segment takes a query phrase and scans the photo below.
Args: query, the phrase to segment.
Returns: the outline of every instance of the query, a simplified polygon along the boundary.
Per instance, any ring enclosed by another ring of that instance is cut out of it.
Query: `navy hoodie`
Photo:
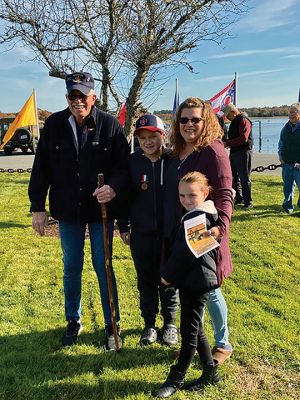
[[[132,230],[147,233],[161,233],[163,221],[163,198],[165,182],[165,172],[169,156],[166,149],[160,158],[154,162],[144,155],[143,151],[140,149],[130,155],[130,161],[131,183],[129,197],[128,212],[126,216],[118,221],[120,232],[124,232],[129,230],[128,221]]]

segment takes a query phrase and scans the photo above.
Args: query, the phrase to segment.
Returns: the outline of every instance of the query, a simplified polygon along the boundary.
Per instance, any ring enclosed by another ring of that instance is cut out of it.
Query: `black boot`
[[[217,371],[217,364],[213,365],[208,365],[204,366],[203,371],[203,373],[200,378],[191,382],[186,385],[185,385],[184,389],[188,391],[202,391],[208,385],[214,385],[218,384],[221,380],[221,378]]]
[[[154,394],[155,397],[164,398],[166,398],[170,396],[175,393],[178,389],[182,388],[184,384],[184,379],[185,373],[180,372],[175,370],[175,366],[170,367],[170,372],[165,382],[164,383]]]

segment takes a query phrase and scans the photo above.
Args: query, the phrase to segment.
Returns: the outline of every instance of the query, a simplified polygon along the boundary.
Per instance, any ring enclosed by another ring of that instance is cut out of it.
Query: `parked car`
[[[4,151],[6,155],[11,155],[14,150],[20,148],[24,154],[31,150],[31,152],[35,154],[37,146],[38,140],[38,130],[36,125],[31,126],[26,126],[16,129],[16,130],[12,138],[8,141],[4,147]],[[0,143],[2,143],[5,135],[10,125],[14,120],[14,118],[0,118]],[[40,133],[43,128],[43,122],[39,122],[39,127]]]

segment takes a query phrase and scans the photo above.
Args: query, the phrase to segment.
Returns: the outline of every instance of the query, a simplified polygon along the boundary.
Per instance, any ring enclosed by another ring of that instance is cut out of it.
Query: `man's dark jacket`
[[[251,120],[241,113],[234,118],[230,124],[229,129],[227,135],[229,140],[238,138],[240,135],[240,130],[243,123],[243,120],[246,119],[250,122],[251,126],[252,127],[252,123]],[[238,145],[229,145],[231,153],[237,152],[238,151],[242,149],[248,150],[252,150],[253,146],[253,137],[252,128],[251,128],[248,138],[245,142]]]
[[[29,194],[31,205],[30,211],[45,211],[45,205],[47,194],[49,189],[49,199],[50,213],[54,219],[68,221],[78,220],[84,222],[95,221],[101,219],[101,207],[97,200],[92,194],[97,187],[99,172],[104,174],[105,183],[113,188],[117,195],[108,205],[108,218],[117,218],[122,206],[122,195],[127,189],[129,178],[129,147],[121,126],[115,118],[93,106],[92,110],[85,123],[86,141],[79,153],[76,147],[76,142],[70,122],[71,112],[67,109],[53,114],[46,120],[44,129],[39,141],[30,179]]]

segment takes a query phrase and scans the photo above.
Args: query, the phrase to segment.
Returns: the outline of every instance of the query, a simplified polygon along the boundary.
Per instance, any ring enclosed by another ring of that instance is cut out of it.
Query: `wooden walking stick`
[[[110,255],[108,235],[107,211],[106,204],[101,204],[102,215],[103,229],[104,252],[105,260],[105,267],[107,279],[108,290],[109,300],[111,315],[111,319],[116,349],[118,353],[120,350],[118,333],[117,331],[116,316],[114,300],[114,295],[113,290],[111,269],[110,260]],[[104,186],[104,174],[98,174],[98,188]]]

